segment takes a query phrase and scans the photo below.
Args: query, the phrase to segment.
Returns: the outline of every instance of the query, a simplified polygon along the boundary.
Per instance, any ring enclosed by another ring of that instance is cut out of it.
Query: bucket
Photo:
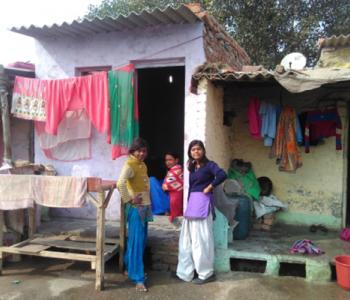
[[[335,257],[336,267],[337,282],[339,286],[345,289],[350,291],[350,255],[341,255]]]

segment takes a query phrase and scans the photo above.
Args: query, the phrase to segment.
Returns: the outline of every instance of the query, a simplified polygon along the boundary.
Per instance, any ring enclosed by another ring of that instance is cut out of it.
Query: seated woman
[[[176,153],[170,152],[165,153],[165,163],[168,170],[167,174],[165,178],[162,186],[163,190],[169,192],[170,202],[170,212],[169,221],[172,222],[174,221],[176,217],[183,215],[183,171],[182,167],[179,163],[179,157]]]
[[[152,213],[150,205],[150,196],[149,179],[147,173],[147,168],[144,162],[148,151],[148,146],[145,140],[138,138],[132,144],[129,151],[129,157],[125,162],[118,181],[117,186],[120,193],[122,201],[126,204],[126,216],[128,228],[127,245],[124,260],[126,268],[126,273],[130,279],[136,283],[136,290],[146,292],[143,257],[146,244],[148,221],[152,221]]]

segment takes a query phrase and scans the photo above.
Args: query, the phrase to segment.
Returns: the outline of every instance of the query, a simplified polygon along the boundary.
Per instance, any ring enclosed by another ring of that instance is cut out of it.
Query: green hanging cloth
[[[111,144],[113,145],[112,152],[112,159],[115,159],[122,155],[128,154],[128,150],[135,138],[139,136],[139,121],[138,108],[137,89],[135,75],[135,68],[133,64],[126,65],[127,66],[114,70],[108,72],[109,89],[110,99],[111,138]]]

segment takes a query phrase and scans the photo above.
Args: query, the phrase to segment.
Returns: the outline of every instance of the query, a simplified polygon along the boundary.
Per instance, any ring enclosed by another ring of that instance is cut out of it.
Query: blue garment
[[[170,211],[170,204],[169,195],[163,191],[161,185],[162,185],[162,181],[160,181],[156,178],[154,177],[150,177],[150,194],[151,198],[152,210],[153,214],[158,215],[160,215]]]
[[[128,229],[127,248],[124,257],[124,263],[128,272],[128,278],[137,283],[144,283],[145,279],[143,258],[146,245],[148,224],[147,222],[143,223],[139,214],[137,208],[130,206],[128,209],[127,219]]]
[[[296,121],[296,139],[299,145],[301,145],[303,142],[303,136],[302,129],[300,121],[299,116],[297,116]]]
[[[276,134],[277,122],[277,106],[270,103],[265,102],[261,102],[259,113],[261,118],[262,123],[261,124],[261,137],[264,138],[264,146],[266,146],[271,147],[275,138]]]
[[[190,172],[189,185],[189,193],[194,192],[202,192],[210,183],[215,187],[224,181],[227,177],[225,171],[220,168],[215,162],[209,161],[206,165],[202,166],[194,171]]]

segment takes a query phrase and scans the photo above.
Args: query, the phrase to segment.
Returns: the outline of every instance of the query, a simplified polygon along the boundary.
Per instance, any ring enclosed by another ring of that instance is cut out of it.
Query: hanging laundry
[[[259,113],[261,121],[261,136],[264,140],[264,146],[266,146],[271,147],[275,138],[276,133],[277,121],[276,116],[277,118],[277,106],[270,103],[265,102],[261,102]]]
[[[46,120],[45,101],[44,97],[45,87],[45,82],[38,79],[27,78],[23,77],[16,77],[15,79],[12,97],[11,113],[16,117],[29,120],[44,121]]]
[[[286,106],[281,112],[277,128],[276,138],[274,142],[273,146],[271,150],[271,157],[276,157],[279,168],[280,171],[295,172],[297,168],[302,167],[301,155],[297,145],[296,134],[296,114],[294,109],[290,107]]]
[[[336,150],[342,150],[341,138],[341,134],[342,126],[340,117],[336,108],[321,110],[308,111],[305,124],[305,152],[308,153],[310,152],[310,140],[320,140],[318,139],[334,136],[336,137]]]
[[[109,83],[111,123],[111,144],[113,145],[112,154],[112,158],[115,159],[122,155],[126,155],[133,141],[139,134],[139,126],[138,109],[137,92],[135,76],[135,70],[134,65],[131,64],[119,69],[108,72]]]
[[[302,144],[304,139],[303,137],[303,133],[301,124],[298,114],[296,117],[296,137],[298,145],[301,145]]]
[[[57,129],[65,114],[68,110],[72,111],[84,108],[93,125],[100,133],[109,132],[110,125],[109,104],[108,84],[106,72],[98,72],[90,75],[65,79],[51,80],[47,80],[47,87],[45,95],[46,103],[46,112],[47,118],[45,128],[46,132],[54,135],[57,134]]]
[[[41,105],[45,107],[46,118],[30,118],[41,121],[46,120],[45,127],[45,131],[53,135],[57,135],[58,126],[63,119],[67,111],[72,111],[81,109],[85,109],[88,116],[95,127],[101,133],[105,132],[109,133],[110,125],[109,100],[107,74],[106,72],[98,72],[91,75],[53,80],[46,80],[26,78],[17,76],[15,81],[19,83],[14,91],[18,94],[33,98],[44,100],[45,105],[40,102]],[[19,97],[13,99],[14,113],[19,116],[15,108],[20,106],[17,103]],[[33,103],[31,107],[36,107]]]
[[[35,203],[46,206],[67,208],[80,207],[84,205],[86,200],[87,182],[86,178],[62,176],[14,175],[0,175],[0,210],[7,210],[24,209],[29,207],[33,207]],[[21,188],[12,188],[15,186]]]
[[[35,122],[35,129],[39,140],[39,144],[44,153],[47,158],[62,161],[74,161],[86,159],[91,159],[91,123],[84,109],[73,111],[67,111],[63,119],[58,126],[57,135],[52,135],[45,132],[45,122]]]
[[[249,127],[250,133],[253,138],[260,139],[261,137],[261,119],[259,114],[260,104],[260,100],[256,97],[251,97],[249,101],[247,114],[249,125]]]

